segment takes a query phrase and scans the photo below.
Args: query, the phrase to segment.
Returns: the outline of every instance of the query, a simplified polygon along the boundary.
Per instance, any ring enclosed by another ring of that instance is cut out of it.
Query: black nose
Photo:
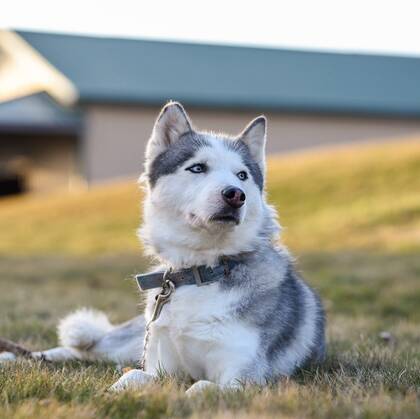
[[[246,196],[244,192],[239,188],[232,186],[230,186],[222,190],[222,195],[225,202],[232,207],[236,209],[242,207],[245,202],[246,198]]]

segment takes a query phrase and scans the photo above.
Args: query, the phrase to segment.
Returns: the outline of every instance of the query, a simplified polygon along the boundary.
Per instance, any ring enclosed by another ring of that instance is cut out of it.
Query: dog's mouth
[[[233,224],[237,225],[240,223],[240,219],[239,212],[235,212],[231,211],[233,212],[224,212],[215,214],[211,217],[210,218],[210,222],[215,222],[225,224]]]
[[[219,209],[219,211],[206,218],[203,218],[193,213],[189,213],[188,218],[189,223],[194,227],[198,228],[211,229],[218,226],[219,228],[228,227],[233,227],[239,225],[242,221],[241,213],[242,215],[241,209],[235,209],[227,206]]]

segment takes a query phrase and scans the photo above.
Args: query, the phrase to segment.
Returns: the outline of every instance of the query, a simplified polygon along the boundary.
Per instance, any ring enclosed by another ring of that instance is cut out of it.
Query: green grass
[[[98,418],[210,417],[361,418],[418,418],[420,406],[420,141],[330,150],[313,154],[291,155],[270,160],[268,198],[280,210],[284,239],[297,257],[299,267],[310,283],[319,290],[327,308],[329,353],[325,365],[300,372],[290,380],[280,382],[268,388],[252,387],[240,392],[209,392],[188,400],[183,394],[187,384],[166,378],[139,391],[118,395],[108,394],[105,389],[120,375],[112,365],[80,363],[76,362],[52,366],[31,362],[0,366],[0,418]],[[35,348],[45,348],[56,344],[55,326],[59,318],[78,306],[93,306],[106,311],[113,321],[123,321],[142,310],[141,300],[131,276],[148,266],[134,235],[140,219],[139,199],[141,194],[133,183],[96,188],[90,192],[50,197],[27,197],[0,201],[0,334]],[[383,331],[391,332],[392,340],[384,341],[379,335]]]

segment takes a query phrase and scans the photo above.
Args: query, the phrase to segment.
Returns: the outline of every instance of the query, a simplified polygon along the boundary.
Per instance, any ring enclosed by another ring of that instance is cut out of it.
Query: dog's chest
[[[212,329],[216,328],[221,321],[225,321],[232,318],[235,305],[239,299],[239,293],[231,291],[221,291],[217,283],[200,287],[194,285],[181,287],[175,290],[174,294],[172,295],[169,303],[165,305],[160,316],[155,323],[158,329],[170,328],[172,336],[179,336],[199,334],[203,328],[207,332]]]
[[[221,291],[217,283],[201,287],[193,286],[186,286],[178,288],[173,295],[170,302],[165,305],[160,316],[156,321],[153,328],[156,338],[161,338],[172,343],[182,363],[188,366],[188,371],[192,376],[201,375],[206,368],[205,361],[208,353],[218,347],[225,345],[226,341],[231,338],[229,331],[238,320],[234,314],[235,307],[241,298],[238,291]]]

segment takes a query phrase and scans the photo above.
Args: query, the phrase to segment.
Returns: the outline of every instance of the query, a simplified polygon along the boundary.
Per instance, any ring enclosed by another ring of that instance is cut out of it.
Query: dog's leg
[[[9,362],[14,361],[17,359],[16,355],[11,352],[0,352],[0,363],[5,362]]]
[[[146,367],[146,371],[135,369],[129,371],[122,376],[109,390],[114,391],[135,390],[140,388],[154,379],[161,373],[172,375],[176,375],[182,371],[180,367],[181,365],[176,350],[168,336],[166,328],[152,327],[151,334],[147,350],[145,363]]]
[[[266,363],[260,361],[258,357],[258,337],[254,331],[245,327],[239,323],[226,324],[219,334],[214,335],[215,339],[213,339],[205,352],[207,354],[203,357],[205,376],[206,380],[201,380],[192,385],[187,391],[187,395],[192,395],[202,391],[208,388],[217,388],[223,390],[242,389],[245,383],[252,383],[259,384],[264,382],[264,373]]]
[[[70,360],[80,360],[84,358],[82,353],[77,350],[72,348],[62,347],[57,347],[48,350],[42,351],[31,352],[29,359],[43,359],[47,361],[54,362],[62,362]],[[17,361],[19,358],[14,354],[10,352],[0,352],[0,363],[3,362]],[[28,359],[28,357],[25,358]]]
[[[146,356],[146,372],[147,372],[153,375],[164,374],[173,375],[177,375],[183,372],[177,350],[169,337],[168,327],[162,328],[153,326],[151,330],[151,335],[148,346]]]
[[[62,362],[72,360],[81,360],[85,358],[82,353],[78,350],[73,348],[67,347],[56,347],[43,351],[31,352],[34,358],[44,359],[51,362]]]
[[[0,361],[14,361],[19,358],[28,359],[41,359],[47,361],[64,361],[70,359],[80,359],[81,357],[79,353],[76,349],[61,347],[54,348],[43,352],[38,352],[32,351],[25,347],[19,344],[6,339],[0,338],[0,350],[4,352],[0,352]]]

